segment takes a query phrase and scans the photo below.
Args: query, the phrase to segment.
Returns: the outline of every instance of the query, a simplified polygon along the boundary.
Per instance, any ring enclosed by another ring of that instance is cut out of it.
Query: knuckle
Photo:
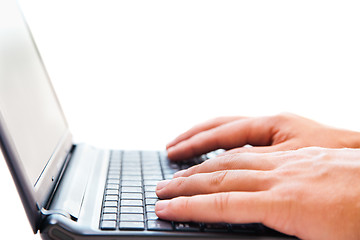
[[[225,180],[226,177],[228,173],[228,171],[224,170],[226,171],[220,171],[213,173],[211,178],[210,181],[210,185],[217,186],[221,185]]]
[[[293,163],[290,163],[275,170],[274,172],[277,177],[277,178],[282,179],[288,179],[292,177],[296,174],[296,171],[294,167],[290,165],[293,165]]]
[[[261,172],[259,173],[261,178],[261,180],[260,184],[259,189],[263,189],[263,188],[267,189],[271,189],[276,183],[277,182],[277,178],[273,171],[267,171],[265,172]]]
[[[177,178],[172,180],[173,184],[175,185],[173,189],[179,189],[183,187],[184,187],[184,186],[186,183],[186,177],[179,177]]]
[[[220,193],[215,195],[214,202],[214,207],[219,211],[220,215],[220,217],[225,213],[229,206],[230,198],[230,193],[228,192],[223,192],[225,193]]]
[[[170,200],[168,205],[167,208],[168,208],[170,212],[174,213],[175,215],[179,215],[185,211],[191,206],[188,197],[178,197]]]
[[[298,116],[294,114],[287,112],[284,112],[268,117],[269,121],[271,121],[275,124],[283,124],[287,122],[295,119],[299,117]]]
[[[212,123],[213,122],[217,124],[219,124],[225,121],[226,119],[226,117],[222,116],[218,117],[216,117],[212,119]]]
[[[172,201],[173,205],[172,206],[173,208],[178,210],[181,211],[182,211],[189,208],[190,204],[189,199],[188,197],[179,197],[177,198],[173,200],[175,201]]]
[[[289,118],[289,114],[287,113],[279,113],[281,114],[277,114],[269,117],[269,120],[275,123],[281,123],[288,120]]]
[[[221,158],[221,161],[219,161],[219,165],[220,169],[232,169],[234,164],[235,162],[236,164],[237,158],[235,154],[230,154],[228,155],[227,155]]]

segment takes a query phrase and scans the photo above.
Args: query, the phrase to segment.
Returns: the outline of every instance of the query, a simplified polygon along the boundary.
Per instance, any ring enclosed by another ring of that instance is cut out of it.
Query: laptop
[[[179,163],[169,162],[165,152],[157,151],[132,151],[99,149],[85,144],[74,144],[66,120],[29,29],[15,0],[1,0],[0,5],[0,141],[1,149],[13,178],[28,218],[34,233],[40,232],[42,239],[72,240],[77,239],[247,239],[293,239],[293,237],[281,234],[258,223],[236,224],[218,223],[172,222],[159,219],[154,210],[157,199],[155,191],[157,182],[164,179],[171,179],[175,172],[205,161],[217,153],[213,152]]]

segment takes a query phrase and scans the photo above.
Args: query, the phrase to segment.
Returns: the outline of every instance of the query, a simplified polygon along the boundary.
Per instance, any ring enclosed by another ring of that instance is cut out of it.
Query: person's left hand
[[[329,149],[312,147],[297,150],[268,153],[236,153],[215,158],[176,174],[174,179],[160,182],[157,187],[157,194],[159,198],[171,200],[159,200],[156,205],[156,214],[162,219],[178,221],[245,223],[260,222],[267,226],[284,233],[306,239],[360,239],[360,150],[350,149]]]

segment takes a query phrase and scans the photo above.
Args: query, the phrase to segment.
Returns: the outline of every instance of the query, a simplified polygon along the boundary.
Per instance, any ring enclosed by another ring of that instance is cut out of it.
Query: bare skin
[[[157,187],[157,194],[162,200],[156,204],[156,213],[160,218],[179,221],[223,222],[238,223],[260,222],[281,232],[305,239],[360,239],[360,167],[360,149],[349,149],[359,147],[359,133],[331,128],[294,115],[285,114],[280,116],[263,118],[221,118],[195,127],[169,144],[169,155],[178,160],[219,148],[236,148],[220,156],[176,174],[173,180],[160,182]],[[241,148],[244,144],[250,144],[261,147]]]
[[[274,116],[250,118],[248,117],[222,117],[214,119],[198,125],[192,128],[178,137],[167,145],[168,155],[170,159],[175,161],[193,157],[219,148],[226,149],[234,149],[226,153],[243,152],[269,152],[287,150],[294,150],[300,148],[314,146],[330,148],[360,148],[360,133],[356,132],[329,127],[299,116],[292,114],[287,113]],[[241,148],[247,144],[257,146],[253,148]]]

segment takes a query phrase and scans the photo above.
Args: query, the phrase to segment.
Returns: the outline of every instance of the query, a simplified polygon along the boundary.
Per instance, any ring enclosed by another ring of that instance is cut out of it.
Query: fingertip
[[[160,200],[156,202],[155,208],[155,212],[158,213],[165,210],[169,204],[170,200]]]
[[[163,181],[159,181],[157,184],[156,191],[158,191],[162,189],[169,183],[170,183],[171,180],[161,180]]]
[[[186,152],[184,152],[181,146],[179,147],[178,148],[178,144],[177,146],[170,147],[167,151],[168,158],[173,161],[177,161],[181,160],[186,159]]]
[[[167,150],[167,155],[170,160],[174,160],[174,157],[177,155],[173,152],[175,152],[175,148],[174,150],[175,147],[169,147]]]
[[[162,219],[170,219],[169,213],[168,215],[167,213],[167,209],[170,202],[170,200],[160,200],[156,202],[155,208],[155,212],[158,217]]]

